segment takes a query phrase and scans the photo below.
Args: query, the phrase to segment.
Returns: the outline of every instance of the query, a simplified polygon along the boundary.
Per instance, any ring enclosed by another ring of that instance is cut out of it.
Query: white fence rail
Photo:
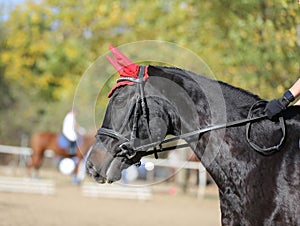
[[[47,195],[51,195],[55,194],[55,185],[54,181],[50,180],[26,178],[0,176],[0,192],[26,193],[37,194]],[[25,167],[28,159],[32,153],[32,149],[28,147],[20,147],[14,146],[0,145],[0,153],[4,154],[17,155],[18,157],[19,166]]]
[[[18,158],[17,165],[18,163],[19,167],[25,167],[27,162],[30,157],[32,153],[32,149],[28,147],[22,147],[12,146],[4,145],[0,145],[0,154],[8,154],[17,156]]]
[[[55,183],[51,180],[44,180],[38,179],[40,180],[28,178],[7,177],[0,177],[0,191],[7,192],[27,193],[40,194],[51,195],[55,194]]]
[[[131,199],[148,200],[152,198],[152,192],[150,188],[148,187],[143,187],[125,186],[127,185],[122,186],[117,184],[98,184],[89,182],[85,182],[82,186],[82,193],[84,196],[91,197],[115,198],[124,199]]]
[[[204,196],[207,182],[207,173],[205,168],[201,162],[185,161],[179,161],[173,162],[175,161],[170,161],[167,159],[159,159],[147,158],[143,158],[143,162],[145,163],[148,162],[152,162],[155,166],[170,167],[180,169],[191,169],[198,170],[199,174],[198,175],[199,183],[198,187],[197,196],[200,198]]]
[[[200,162],[182,161],[177,161],[176,163],[173,161],[168,161],[168,159],[163,159],[143,158],[144,163],[148,162],[152,162],[156,166],[177,168],[178,169],[194,169],[199,171],[199,178],[198,197],[202,197],[204,195],[206,186],[207,179],[206,175],[206,171],[204,167]],[[96,186],[89,184],[85,184],[87,185],[83,185],[83,195],[88,196],[102,196],[109,197],[110,195],[115,196],[120,196],[120,198],[125,197],[127,193],[129,198],[132,197],[134,198],[147,199],[151,196],[148,191],[145,190],[141,192],[141,190],[137,191],[137,189],[133,188],[113,188],[112,193],[107,192],[106,193],[104,189],[111,190],[111,185],[109,188],[101,186]],[[32,153],[32,149],[28,147],[18,147],[14,146],[0,145],[0,153],[8,154],[19,155],[20,159],[20,165],[24,165],[26,160]],[[45,157],[53,157],[53,153],[49,150],[45,152]],[[31,189],[29,184],[27,184],[23,181],[23,187],[29,191],[34,189]],[[50,190],[49,191],[51,194],[51,185],[45,184],[46,188],[49,185]],[[141,196],[141,197],[136,194],[145,194]],[[39,191],[38,187],[35,191]],[[48,193],[48,190],[43,189]],[[2,190],[5,187],[4,184]],[[11,188],[16,190],[16,188]]]
[[[32,153],[32,149],[28,147],[20,147],[14,146],[0,145],[0,153],[9,154],[21,155],[25,155],[30,156]]]

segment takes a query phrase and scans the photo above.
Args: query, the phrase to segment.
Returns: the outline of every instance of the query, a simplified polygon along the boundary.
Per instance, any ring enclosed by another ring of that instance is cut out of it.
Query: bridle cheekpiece
[[[138,123],[141,119],[146,128],[147,134],[151,144],[152,143],[152,139],[148,121],[147,109],[146,100],[145,102],[144,84],[148,77],[147,68],[149,67],[141,65],[138,65],[134,63],[121,52],[111,45],[110,48],[111,52],[115,58],[115,60],[108,56],[106,57],[118,72],[121,78],[117,79],[117,84],[112,88],[108,95],[109,98],[114,92],[118,88],[122,86],[129,85],[136,85],[136,90],[131,105],[129,112],[130,114],[132,109],[134,109],[133,120],[133,124],[132,129],[130,135],[130,139],[121,134],[124,130],[125,126],[129,119],[130,115],[126,116],[122,128],[121,126],[120,132],[116,132],[115,130],[101,127],[97,132],[97,136],[103,135],[108,136],[115,139],[119,141],[119,144],[116,153],[112,153],[116,157],[126,157],[126,159],[132,163],[137,163],[141,159],[136,156],[135,146],[137,142]],[[142,113],[140,115],[139,113],[140,108]]]

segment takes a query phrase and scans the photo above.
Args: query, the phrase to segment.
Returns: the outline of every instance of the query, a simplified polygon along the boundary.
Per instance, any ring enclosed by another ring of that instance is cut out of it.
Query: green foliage
[[[247,10],[243,10],[244,4],[240,2],[231,2],[235,5],[230,5],[223,10],[223,14],[220,14],[220,28],[223,32],[225,42],[230,46],[230,51],[222,50],[228,53],[227,59],[228,70],[221,70],[226,73],[233,69],[234,74],[239,73],[244,76],[239,76],[241,84],[237,84],[261,94],[262,96],[272,98],[274,94],[279,95],[293,83],[297,79],[299,67],[297,59],[299,56],[299,48],[296,41],[296,25],[300,23],[299,12],[299,5],[285,1],[247,1],[249,6]],[[234,21],[235,25],[230,27],[229,25],[227,30],[222,29],[223,22],[228,20],[224,17],[230,17],[230,21]]]
[[[9,138],[15,130],[30,133],[44,128],[59,132],[64,114],[72,105],[75,89],[83,73],[97,57],[107,52],[109,44],[118,45],[141,40],[161,40],[175,43],[193,51],[207,63],[218,79],[251,91],[265,98],[271,99],[279,96],[299,77],[299,63],[300,51],[297,42],[297,27],[300,23],[298,1],[278,0],[243,0],[239,1],[229,0],[212,0],[208,1],[182,0],[165,1],[161,0],[144,1],[72,0],[45,0],[35,1],[31,0],[14,8],[7,19],[0,20],[0,114],[1,120],[0,143]],[[99,83],[93,85],[105,84],[99,74]],[[11,112],[18,112],[18,119],[12,116]],[[97,104],[101,109],[105,109],[105,103]],[[113,80],[104,90],[109,90]],[[8,130],[7,125],[7,119],[11,120]],[[107,95],[103,90],[103,98]]]

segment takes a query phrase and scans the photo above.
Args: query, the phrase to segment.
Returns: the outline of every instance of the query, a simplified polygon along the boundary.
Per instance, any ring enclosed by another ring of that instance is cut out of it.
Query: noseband
[[[145,156],[154,154],[155,158],[158,158],[157,153],[182,148],[189,147],[189,144],[181,144],[173,146],[162,147],[163,144],[169,143],[174,141],[191,137],[197,137],[201,134],[212,131],[237,126],[246,125],[246,139],[252,148],[263,155],[270,155],[279,150],[284,142],[286,134],[284,118],[279,116],[280,127],[281,126],[282,137],[280,141],[277,145],[270,147],[261,147],[255,144],[250,138],[251,123],[268,118],[265,114],[258,116],[253,116],[252,112],[260,107],[264,107],[266,103],[265,101],[259,101],[253,104],[249,111],[247,118],[239,120],[216,125],[211,125],[201,129],[180,135],[161,141],[153,142],[153,141],[149,127],[144,91],[144,83],[143,79],[145,71],[145,66],[140,65],[138,78],[126,77],[119,78],[116,82],[127,81],[132,82],[136,84],[135,94],[129,111],[125,119],[124,123],[119,132],[106,128],[100,128],[97,133],[96,138],[99,139],[99,136],[107,136],[119,141],[119,145],[113,157],[124,157],[129,164],[133,164],[140,165],[140,159]],[[139,113],[138,114],[140,107],[142,112],[140,116],[145,126],[150,143],[148,144],[136,147]],[[130,139],[121,134],[129,120],[133,108],[134,108],[133,125],[130,136]],[[153,150],[147,150],[151,148]]]

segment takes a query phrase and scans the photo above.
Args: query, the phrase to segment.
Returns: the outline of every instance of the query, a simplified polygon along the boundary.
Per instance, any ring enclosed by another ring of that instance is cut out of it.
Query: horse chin
[[[112,162],[110,168],[108,169],[107,176],[107,181],[108,183],[112,183],[121,179],[122,175],[122,171],[130,166],[130,164],[127,164],[124,160],[123,162],[123,158],[115,158]]]
[[[106,182],[106,178],[100,175],[98,176],[93,176],[93,178],[97,183],[104,184]]]
[[[125,162],[123,157],[114,157],[110,152],[104,151],[106,152],[95,150],[91,150],[87,158],[86,165],[87,173],[98,183],[112,183],[121,179],[122,175],[122,171],[130,166],[131,165]]]
[[[130,166],[124,157],[116,157],[103,146],[102,144],[100,145],[97,143],[92,147],[87,156],[86,166],[87,172],[96,182],[101,183],[112,183],[121,179],[122,175],[122,171]]]

